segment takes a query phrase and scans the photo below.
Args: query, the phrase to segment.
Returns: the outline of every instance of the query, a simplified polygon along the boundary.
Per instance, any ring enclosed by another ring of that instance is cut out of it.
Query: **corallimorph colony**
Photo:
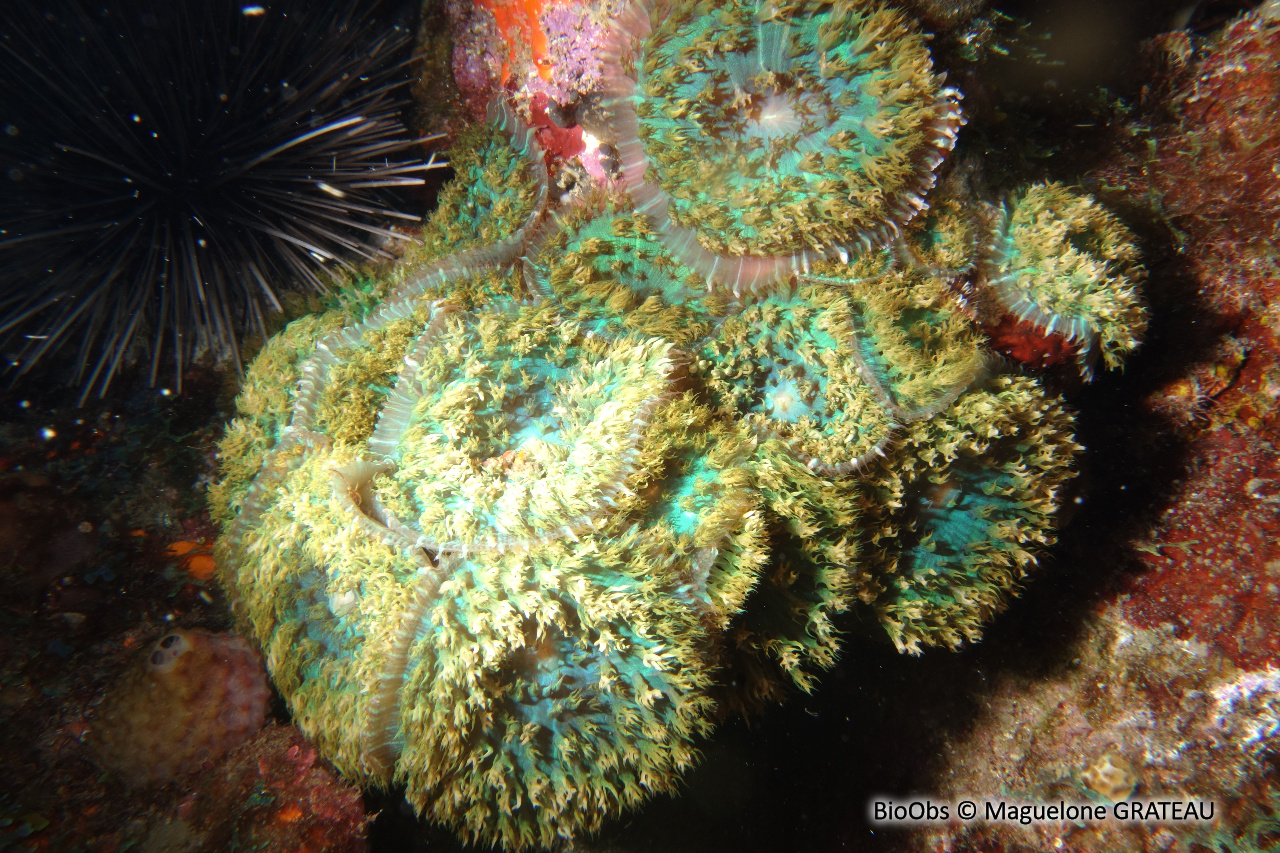
[[[841,618],[879,624],[902,652],[974,641],[1049,545],[1077,450],[1071,413],[1036,381],[989,353],[974,317],[983,302],[1073,341],[1086,372],[1099,356],[1111,368],[1136,346],[1146,323],[1132,236],[1091,198],[1060,185],[1032,186],[1000,205],[960,180],[947,180],[924,202],[962,123],[959,95],[933,69],[925,38],[905,14],[871,0],[674,4],[655,12],[631,6],[614,23],[601,74],[600,136],[617,151],[615,180],[557,205],[534,134],[504,105],[462,135],[451,160],[457,173],[415,250],[386,278],[351,288],[339,309],[294,321],[252,363],[221,450],[223,479],[214,492],[219,562],[243,631],[258,643],[297,723],[348,778],[370,785],[403,784],[417,810],[468,837],[523,850],[575,837],[678,782],[697,757],[697,743],[727,710],[749,711],[782,697],[789,682],[807,691],[839,655]]]

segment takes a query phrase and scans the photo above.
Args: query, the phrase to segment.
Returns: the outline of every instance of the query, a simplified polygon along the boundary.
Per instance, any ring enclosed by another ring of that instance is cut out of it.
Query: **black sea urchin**
[[[382,24],[355,3],[243,5],[229,0],[132,0],[100,7],[71,0],[8,4],[0,29],[0,254],[0,338],[11,375],[20,375],[49,353],[61,350],[73,359],[72,382],[99,394],[132,356],[149,357],[153,383],[164,351],[171,352],[179,383],[184,365],[205,349],[239,361],[237,342],[242,331],[264,331],[264,307],[280,308],[275,289],[282,284],[322,292],[329,272],[353,256],[376,257],[389,236],[385,218],[418,219],[389,209],[388,188],[424,183],[419,173],[438,164],[413,158],[394,93],[406,59],[407,30]]]

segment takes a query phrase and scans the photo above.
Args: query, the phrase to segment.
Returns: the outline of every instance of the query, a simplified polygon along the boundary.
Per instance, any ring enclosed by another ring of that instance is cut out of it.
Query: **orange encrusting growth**
[[[198,543],[185,540],[180,540],[169,545],[167,549],[168,555],[178,558],[183,569],[194,579],[200,581],[206,581],[212,578],[216,568],[216,563],[209,549]]]
[[[491,12],[504,39],[514,52],[517,45],[528,44],[531,50],[534,62],[540,76],[545,80],[550,80],[551,62],[547,55],[549,45],[540,23],[540,15],[546,4],[545,0],[476,0],[477,4]],[[503,84],[507,83],[511,76],[510,60],[504,60],[501,71]]]

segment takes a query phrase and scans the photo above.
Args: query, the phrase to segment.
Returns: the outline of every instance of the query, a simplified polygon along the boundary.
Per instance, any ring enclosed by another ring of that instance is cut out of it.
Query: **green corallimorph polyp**
[[[895,420],[882,401],[883,395],[859,374],[852,306],[847,296],[827,283],[806,282],[792,291],[775,293],[753,302],[725,320],[713,337],[702,346],[696,367],[716,402],[726,410],[739,416],[761,436],[781,438],[803,462],[847,472],[889,439]]]
[[[631,212],[618,212],[616,201],[594,206],[581,206],[560,221],[558,231],[537,248],[533,259],[547,292],[580,320],[599,330],[635,332],[661,337],[683,347],[705,336],[716,316],[726,310],[721,297],[709,295],[705,279],[673,258],[659,240],[646,216]]]
[[[697,605],[719,630],[724,630],[742,609],[768,557],[766,521],[752,468],[757,442],[741,424],[717,418],[711,408],[698,402],[688,391],[662,409],[662,428],[650,431],[641,447],[642,457],[666,459],[661,469],[646,467],[655,477],[637,484],[640,492],[651,495],[644,521],[664,525],[675,535],[679,548],[695,554],[693,570],[678,594]]]
[[[578,324],[565,320],[549,302],[541,305],[481,313],[473,318],[450,320],[450,328],[433,336],[424,350],[414,354],[414,371],[397,388],[370,447],[396,466],[396,472],[377,479],[376,497],[398,518],[411,525],[435,548],[505,547],[587,529],[622,500],[638,459],[637,441],[665,395],[672,364],[669,345],[660,341],[586,335]]]
[[[1059,333],[1080,346],[1080,368],[1088,379],[1098,353],[1109,368],[1116,368],[1140,344],[1148,319],[1137,288],[1145,276],[1133,233],[1089,195],[1074,191],[1056,182],[1028,188],[1007,207],[993,243],[989,284],[1005,310],[1051,334]]]
[[[703,247],[723,255],[779,255],[880,241],[921,208],[918,195],[932,185],[931,172],[950,145],[950,136],[959,120],[952,93],[943,91],[923,38],[902,13],[865,0],[835,2],[704,2],[679,4],[655,24],[639,62],[635,108],[652,178],[670,198],[670,215],[679,224],[696,230]]]
[[[823,263],[815,266],[812,274],[801,279],[840,289],[849,301],[852,342],[862,378],[876,391],[896,422],[902,424],[927,418],[946,407],[988,368],[983,339],[974,324],[965,316],[944,274],[931,267],[897,258],[893,252],[867,253],[850,264]]]
[[[410,264],[501,241],[509,237],[526,222],[536,207],[542,184],[528,167],[531,155],[530,142],[520,137],[514,138],[495,122],[472,125],[460,133],[450,154],[450,165],[457,177],[439,192],[436,209],[409,257]]]
[[[301,365],[314,349],[316,341],[340,328],[349,318],[336,309],[323,314],[307,316],[294,321],[283,331],[269,339],[259,354],[248,367],[236,403],[238,414],[228,426],[218,445],[220,480],[209,489],[210,513],[214,520],[224,526],[230,523],[240,511],[245,495],[267,456],[279,440],[282,429],[287,422]]]
[[[999,375],[966,394],[943,413],[910,429],[892,463],[871,479],[864,506],[867,567],[884,587],[872,606],[899,649],[918,654],[924,646],[956,646],[979,639],[982,626],[1007,603],[1042,550],[1054,541],[1054,519],[1063,499],[1062,486],[1075,475],[1069,466],[1079,448],[1074,442],[1072,416],[1031,379]]]
[[[861,563],[857,532],[863,525],[856,479],[818,474],[800,461],[785,442],[773,437],[760,442],[753,467],[754,480],[774,529],[775,552],[732,635],[731,661],[744,683],[741,695],[730,697],[731,703],[751,707],[762,699],[779,698],[774,670],[807,693],[816,687],[816,671],[834,666],[841,645],[835,619],[859,600],[870,600],[858,570]]]
[[[980,258],[982,229],[973,211],[981,208],[981,203],[974,196],[963,167],[957,165],[930,196],[928,209],[915,218],[905,231],[898,252],[927,273],[944,280],[956,280],[972,271]]]
[[[710,727],[708,648],[710,641],[698,612],[673,594],[685,572],[686,558],[661,530],[610,526],[599,535],[552,541],[534,550],[460,558],[424,620],[424,628],[411,648],[399,700],[406,709],[397,774],[414,806],[454,825],[472,840],[497,841],[510,848],[551,847],[558,838],[595,830],[603,819],[670,787],[697,757],[691,741]]]

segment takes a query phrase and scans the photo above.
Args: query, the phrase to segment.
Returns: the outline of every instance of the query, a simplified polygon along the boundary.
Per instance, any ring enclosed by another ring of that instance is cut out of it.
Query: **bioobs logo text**
[[[872,825],[904,825],[951,822],[961,823],[975,821],[990,823],[1029,825],[1070,823],[1075,825],[1107,822],[1176,824],[1193,823],[1212,823],[1218,813],[1215,801],[1190,798],[1160,799],[1135,799],[1108,804],[1093,802],[1035,802],[998,798],[972,797],[953,802],[925,797],[873,797],[868,801],[867,816]]]
[[[948,802],[939,802],[926,798],[897,800],[881,797],[873,797],[868,803],[868,816],[872,824],[900,824],[945,822],[952,819],[952,805]]]

